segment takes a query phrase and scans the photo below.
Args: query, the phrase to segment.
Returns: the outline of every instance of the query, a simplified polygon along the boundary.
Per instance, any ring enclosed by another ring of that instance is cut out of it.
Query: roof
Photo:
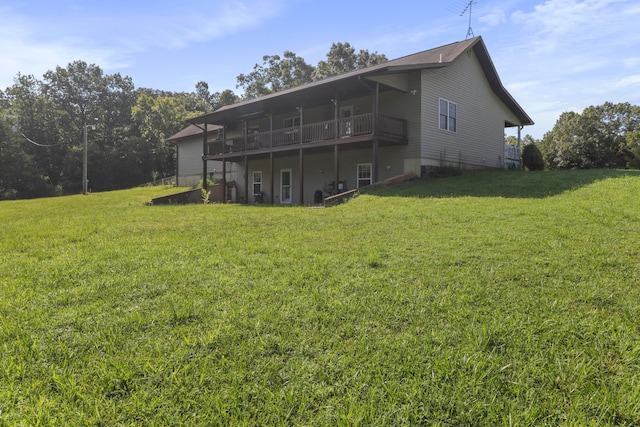
[[[191,138],[197,135],[202,135],[204,130],[202,125],[189,124],[189,126],[183,129],[177,133],[168,138],[167,138],[166,142],[171,143],[177,143],[182,140]],[[213,125],[208,125],[208,131],[217,130],[221,128],[221,126]]]
[[[263,115],[269,112],[288,111],[300,106],[311,105],[319,99],[354,97],[370,93],[371,88],[362,80],[372,76],[433,68],[443,68],[452,64],[458,57],[469,49],[473,49],[492,89],[511,111],[516,115],[523,125],[533,125],[532,120],[503,86],[481,37],[476,37],[464,41],[460,41],[368,67],[257,98],[222,107],[211,113],[191,119],[189,123],[196,124],[209,123],[221,125],[227,122]]]

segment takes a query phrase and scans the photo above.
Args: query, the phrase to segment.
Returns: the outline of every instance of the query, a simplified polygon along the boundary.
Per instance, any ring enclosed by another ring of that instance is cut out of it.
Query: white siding
[[[202,137],[182,141],[177,143],[177,180],[176,185],[181,186],[189,186],[196,187],[202,178],[203,167],[202,156]],[[215,168],[214,179],[221,179],[222,169],[222,164],[218,161],[209,161],[207,165],[208,172],[213,173]]]
[[[408,78],[409,86],[409,91],[405,93],[393,90],[384,92],[380,94],[380,113],[407,120],[408,145],[395,147],[393,155],[401,159],[419,159],[421,156],[421,121],[420,119],[422,108],[420,101],[420,95],[421,77],[420,72],[415,72],[410,74]]]
[[[475,167],[502,167],[504,140],[504,128],[505,120],[517,124],[518,120],[491,89],[482,69],[471,49],[467,54],[460,55],[453,64],[445,68],[422,70],[422,130],[421,135],[423,164],[436,166],[442,163]],[[457,132],[451,132],[439,129],[439,102],[441,98],[457,104]]]

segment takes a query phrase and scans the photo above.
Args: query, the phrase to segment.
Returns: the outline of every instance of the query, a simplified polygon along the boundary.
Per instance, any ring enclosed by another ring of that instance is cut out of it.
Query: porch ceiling
[[[199,121],[201,125],[204,123],[220,125],[229,125],[240,120],[250,119],[294,111],[298,107],[307,108],[330,103],[332,99],[343,100],[371,94],[376,83],[359,76],[354,76],[353,78],[341,79],[333,81],[324,81],[320,84],[307,84],[294,89],[235,104],[229,108],[224,107],[210,114],[190,120],[190,122]],[[393,89],[380,83],[380,92]]]

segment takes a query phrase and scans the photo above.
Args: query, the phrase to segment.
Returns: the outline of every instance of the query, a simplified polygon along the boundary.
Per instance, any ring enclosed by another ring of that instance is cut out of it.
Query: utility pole
[[[95,131],[96,127],[95,125],[83,125],[83,165],[82,188],[82,194],[84,195],[88,194],[88,184],[87,173],[88,165],[87,167],[88,159],[88,127]],[[97,117],[95,120],[98,121]]]

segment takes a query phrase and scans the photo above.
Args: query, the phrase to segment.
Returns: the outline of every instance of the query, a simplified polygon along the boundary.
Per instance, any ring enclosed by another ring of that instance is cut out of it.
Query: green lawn
[[[444,179],[418,180],[399,187],[373,189],[344,205],[329,209],[288,208],[233,205],[145,206],[144,202],[173,190],[152,188],[39,200],[0,202],[0,426],[75,425],[111,426],[226,425],[263,426],[448,425],[640,425],[640,171],[475,172]]]

